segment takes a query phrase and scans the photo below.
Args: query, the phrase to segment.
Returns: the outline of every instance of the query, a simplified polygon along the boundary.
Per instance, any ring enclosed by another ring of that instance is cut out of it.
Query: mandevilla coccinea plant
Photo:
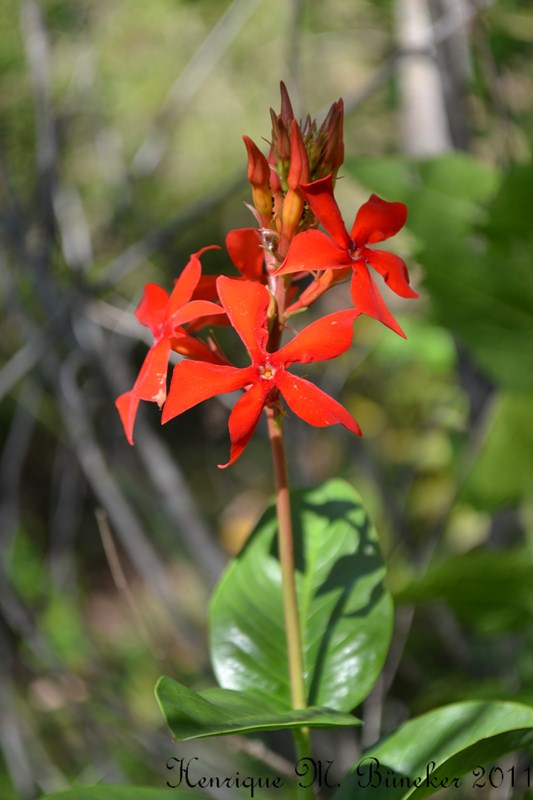
[[[359,725],[352,711],[366,698],[384,665],[392,630],[392,602],[384,582],[384,568],[376,534],[354,489],[336,478],[311,490],[289,491],[282,423],[288,410],[313,426],[343,425],[351,434],[362,434],[357,421],[347,409],[308,379],[293,373],[290,367],[337,358],[350,348],[360,315],[368,315],[401,336],[405,335],[379,292],[380,280],[401,298],[416,298],[404,261],[398,255],[374,247],[398,233],[408,219],[406,206],[373,195],[358,209],[351,229],[347,230],[333,192],[344,155],[342,99],[334,103],[321,125],[310,117],[297,123],[285,86],[281,85],[281,113],[272,112],[270,150],[266,157],[252,140],[244,136],[255,226],[228,232],[225,246],[239,276],[202,276],[201,263],[209,246],[192,255],[170,293],[155,284],[146,285],[136,316],[155,338],[133,387],[115,401],[130,444],[140,400],[158,403],[164,424],[198,404],[223,393],[242,391],[229,416],[230,453],[225,468],[242,456],[264,411],[267,421],[274,468],[275,504],[268,508],[239,556],[231,563],[216,590],[210,606],[210,642],[213,670],[220,686],[197,692],[165,676],[157,683],[156,696],[175,740],[287,728],[293,731],[297,755],[294,783],[303,796],[312,795],[326,775],[312,759],[310,729]],[[410,721],[364,755],[340,786],[339,799],[424,796],[449,786],[459,787],[464,774],[480,760],[498,757],[532,736],[533,709],[513,703],[457,703]],[[316,318],[285,341],[295,315],[305,311],[335,284],[350,280],[345,309]],[[220,324],[234,329],[249,355],[249,366],[233,366],[219,346],[212,329]],[[246,789],[252,797],[256,788],[270,788],[250,778],[246,783],[227,777],[225,786]],[[191,788],[208,784],[194,782],[182,765],[178,783]],[[168,363],[171,351],[180,355],[167,390]]]

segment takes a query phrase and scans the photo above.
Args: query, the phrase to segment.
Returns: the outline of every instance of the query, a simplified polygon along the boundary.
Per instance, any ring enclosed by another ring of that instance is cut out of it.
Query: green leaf
[[[350,159],[345,164],[350,175],[390,201],[401,201],[407,204],[409,213],[407,227],[422,239],[430,237],[449,241],[451,228],[455,234],[469,229],[471,225],[485,215],[481,205],[487,201],[497,186],[498,173],[489,166],[466,155],[458,153],[424,161],[411,161],[398,157],[382,157],[367,159]]]
[[[307,696],[309,705],[349,711],[366,697],[382,668],[390,640],[392,624],[392,602],[383,584],[384,569],[376,533],[363,508],[358,494],[344,481],[333,480],[314,490],[293,492],[291,496],[294,534],[296,574]],[[280,566],[277,553],[277,521],[273,504],[265,512],[244,549],[224,575],[212,600],[210,615],[212,661],[219,683],[227,689],[250,691],[256,698],[285,711],[291,707],[286,640],[283,621]]]
[[[431,212],[434,201],[443,185],[441,176],[436,175],[429,162],[421,171],[423,186],[413,199],[409,225],[418,236],[421,246],[419,255],[432,305],[439,319],[457,333],[487,373],[501,385],[520,391],[533,388],[533,372],[529,367],[533,358],[533,285],[531,281],[531,225],[528,213],[533,195],[531,190],[533,171],[530,167],[513,168],[504,178],[495,199],[490,203],[487,195],[473,192],[465,173],[441,200],[439,214]]]
[[[179,741],[212,736],[306,726],[322,728],[344,726],[351,726],[360,724],[356,718],[330,709],[313,708],[281,712],[262,702],[250,693],[241,692],[218,688],[208,689],[201,692],[195,692],[168,677],[161,677],[156,686],[156,696],[167,724],[174,735]]]
[[[533,407],[533,392],[523,393],[515,393],[505,392],[498,399],[499,405],[487,438],[461,493],[461,497],[481,508],[490,511],[519,503],[522,498],[533,494],[533,429],[531,425],[531,415]]]
[[[533,203],[533,164],[523,165],[513,165],[506,174],[496,197],[490,208],[490,216],[486,227],[486,231],[490,238],[503,244],[511,244],[518,239],[531,239],[533,235],[531,220],[531,210]]]
[[[531,278],[533,231],[531,224],[531,206],[533,202],[533,165],[515,166],[502,176],[481,162],[463,154],[454,154],[418,163],[397,159],[354,160],[347,162],[350,174],[391,200],[401,200],[407,204],[409,211],[407,227],[418,239],[417,256],[436,319],[460,336],[464,343],[488,375],[501,385],[517,391],[533,389],[533,372],[530,368],[533,358],[533,285]]]
[[[459,555],[432,566],[423,577],[408,584],[395,594],[395,600],[399,603],[422,603],[439,601],[444,602],[450,607],[461,621],[484,633],[499,633],[531,626],[533,615],[533,552],[531,548],[521,548],[515,550],[500,552],[481,550]]]
[[[334,800],[394,800],[414,797],[418,800],[436,793],[439,787],[446,788],[454,785],[452,779],[457,778],[465,788],[471,788],[477,776],[472,771],[509,753],[522,749],[533,742],[533,708],[516,703],[490,702],[467,702],[450,705],[430,712],[407,722],[376,746],[365,753],[345,779]],[[418,787],[413,783],[417,778],[421,779]]]
[[[404,340],[400,337],[382,337],[375,351],[374,357],[378,363],[386,368],[392,364],[417,364],[429,370],[435,374],[448,374],[454,369],[456,360],[456,350],[452,335],[444,327],[436,325],[426,320],[407,317],[401,321],[410,346],[404,347]]]
[[[42,565],[46,563],[42,549],[38,543],[37,537],[32,535],[24,529],[20,529],[13,538],[10,546],[6,563],[10,581],[23,598],[31,602],[36,601],[43,591],[49,584],[48,577]]]
[[[343,165],[348,174],[370,190],[377,193],[390,201],[405,201],[405,197],[409,193],[412,182],[412,168],[408,160],[400,157],[392,156],[379,156],[370,158],[348,158]],[[353,218],[352,208],[347,218]]]
[[[197,800],[199,796],[198,791],[171,790],[128,786],[97,785],[85,787],[76,787],[44,796],[41,800],[168,800],[172,797],[181,800]]]

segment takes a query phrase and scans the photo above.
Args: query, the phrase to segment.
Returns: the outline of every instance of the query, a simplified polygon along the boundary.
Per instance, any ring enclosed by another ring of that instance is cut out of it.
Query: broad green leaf
[[[201,793],[177,789],[173,789],[171,793],[169,789],[162,789],[138,787],[123,785],[119,786],[105,785],[81,786],[57,792],[45,796],[40,800],[167,800],[171,797],[180,800],[197,800]]]
[[[259,700],[251,693],[216,688],[195,692],[168,677],[161,677],[156,686],[156,696],[168,726],[176,738],[180,741],[211,736],[306,726],[311,727],[324,727],[351,726],[361,724],[355,717],[326,708],[310,708],[303,710],[290,710],[282,712]]]
[[[438,789],[453,786],[453,779],[460,781],[460,785],[471,790],[477,774],[472,770],[497,760],[507,753],[520,750],[533,743],[533,708],[522,704],[498,702],[467,702],[450,705],[430,712],[407,722],[380,743],[365,753],[344,781],[334,800],[402,800],[411,796],[418,800],[436,793]]]
[[[384,568],[376,534],[355,491],[345,481],[333,480],[316,489],[292,493],[296,575],[308,705],[349,711],[366,697],[382,668],[389,644],[392,624],[392,602],[383,584]],[[290,708],[290,692],[281,589],[281,576],[277,550],[277,522],[274,506],[269,506],[242,552],[233,562],[222,579],[212,600],[210,615],[212,661],[219,683],[227,689],[248,691],[260,700],[285,711]]]
[[[520,548],[512,551],[500,552],[482,550],[460,555],[430,567],[423,577],[408,584],[395,594],[396,602],[421,603],[440,601],[445,602],[461,620],[475,629],[487,633],[498,633],[533,625],[533,549]]]

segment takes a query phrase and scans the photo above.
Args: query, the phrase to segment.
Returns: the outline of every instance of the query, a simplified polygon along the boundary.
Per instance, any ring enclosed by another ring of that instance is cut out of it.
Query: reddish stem
[[[275,480],[278,523],[278,537],[282,582],[282,589],[289,669],[292,707],[296,709],[306,707],[301,634],[296,590],[290,496],[280,412],[270,405],[266,410],[273,460]]]

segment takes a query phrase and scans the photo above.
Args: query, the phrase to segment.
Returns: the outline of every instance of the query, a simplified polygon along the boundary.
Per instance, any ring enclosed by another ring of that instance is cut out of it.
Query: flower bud
[[[270,166],[266,158],[252,140],[248,136],[243,136],[248,155],[248,179],[252,186],[252,191],[253,203],[261,218],[261,222],[263,226],[267,226],[270,222],[272,214],[272,194],[270,188],[270,175],[271,171]]]
[[[340,99],[332,105],[318,133],[318,138],[323,140],[322,150],[319,161],[315,168],[315,172],[312,179],[316,180],[331,173],[333,180],[344,160],[343,123],[343,100]]]
[[[285,196],[281,210],[281,218],[282,224],[280,241],[278,251],[280,257],[283,258],[286,254],[291,241],[297,230],[303,214],[305,202],[303,195],[300,190],[289,189]]]
[[[298,123],[293,119],[290,129],[290,165],[287,179],[287,183],[290,189],[297,190],[300,184],[309,182],[310,178],[309,163],[307,152]]]
[[[276,161],[287,161],[290,154],[290,146],[288,130],[284,124],[280,116],[276,115],[273,109],[270,109],[272,124],[272,138],[273,150]]]
[[[280,83],[281,105],[280,117],[286,129],[288,130],[294,118],[294,114],[292,106],[285,83],[282,80]]]

